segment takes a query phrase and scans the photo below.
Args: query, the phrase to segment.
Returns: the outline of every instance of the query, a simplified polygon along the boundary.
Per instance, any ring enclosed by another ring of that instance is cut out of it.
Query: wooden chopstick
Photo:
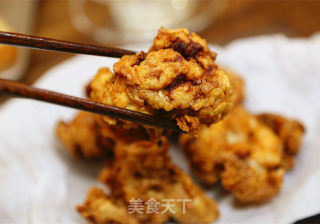
[[[56,92],[37,88],[33,87],[14,81],[4,79],[0,79],[0,94],[12,96],[32,99],[68,107],[86,111],[108,116],[113,118],[117,118],[151,126],[182,132],[182,131],[173,120],[166,120],[161,118],[146,114],[134,111],[112,106],[99,103],[89,100],[81,98],[63,94]]]
[[[101,56],[114,57],[119,58],[125,55],[131,55],[136,53],[136,52],[124,49],[118,48],[97,46],[93,45],[64,41],[47,38],[28,35],[22,34],[17,33],[5,32],[0,31],[0,43],[5,44],[33,48],[48,50],[66,52],[71,53],[92,55]]]

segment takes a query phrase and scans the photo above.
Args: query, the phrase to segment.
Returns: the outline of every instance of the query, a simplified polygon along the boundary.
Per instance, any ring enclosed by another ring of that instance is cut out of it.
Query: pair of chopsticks
[[[0,79],[0,95],[7,95],[17,97],[27,98],[41,101],[64,106],[95,113],[108,116],[113,118],[117,118],[151,126],[182,132],[182,131],[173,120],[166,120],[158,117],[134,111],[116,107],[95,102],[90,100],[72,96],[52,91],[36,88],[14,81],[4,79]],[[106,47],[77,43],[27,35],[0,31],[0,43],[5,44],[47,50],[57,51],[80,54],[95,55],[100,56],[115,57],[119,58],[125,55],[136,54],[132,51],[118,48]]]

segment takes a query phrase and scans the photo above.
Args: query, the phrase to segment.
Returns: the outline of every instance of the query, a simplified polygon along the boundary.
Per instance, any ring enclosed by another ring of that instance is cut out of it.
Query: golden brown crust
[[[282,166],[286,169],[291,169],[295,164],[295,156],[299,151],[301,147],[302,143],[302,138],[305,130],[302,124],[298,121],[285,118],[279,115],[265,113],[257,115],[257,118],[262,122],[273,130],[275,134],[279,136],[283,144],[284,148],[284,152],[282,158]]]
[[[101,68],[95,76],[87,88],[87,93],[90,98],[95,101],[106,104],[128,109],[145,113],[150,114],[152,113],[152,109],[148,108],[141,103],[135,102],[130,98],[127,92],[127,87],[123,79],[113,73],[107,68]],[[134,128],[138,128],[136,127],[140,126],[135,123],[122,120],[119,120],[104,116],[104,120],[110,125],[119,125],[127,129]]]
[[[281,188],[284,173],[284,169],[268,169],[264,168],[259,165],[253,160],[248,160],[248,161],[236,159],[228,159],[224,164],[224,169],[221,173],[221,182],[224,188],[229,191],[233,193],[237,200],[243,203],[252,203],[263,202],[268,200],[279,192]]]
[[[241,77],[237,75],[233,72],[229,70],[226,70],[226,74],[228,75],[231,85],[233,92],[233,96],[232,96],[234,104],[238,104],[243,102],[245,97],[245,86],[244,81]]]
[[[58,124],[56,128],[56,133],[58,137],[61,142],[70,153],[74,156],[78,158],[83,158],[90,159],[103,157],[104,154],[110,153],[113,147],[113,140],[109,138],[102,138],[97,124],[94,117],[96,115],[89,113],[85,112],[81,112],[69,123],[61,121]]]
[[[136,216],[140,223],[163,223],[171,218],[181,223],[208,223],[218,218],[218,212],[216,204],[210,199],[206,195],[198,186],[193,183],[191,178],[172,163],[167,152],[168,148],[167,139],[163,138],[159,142],[155,143],[148,141],[140,141],[129,144],[117,144],[115,148],[115,160],[111,166],[105,168],[101,173],[100,180],[105,183],[111,188],[112,196],[116,200],[122,200],[124,203],[129,204],[130,199],[141,199],[145,202],[153,198],[160,202],[164,199],[192,199],[192,204],[191,208],[186,208],[186,213],[182,214],[182,204],[176,202],[173,208],[174,212],[172,213],[169,211],[162,214],[144,214]],[[159,212],[162,209],[159,205]]]
[[[138,224],[137,220],[128,214],[127,205],[122,203],[118,203],[111,199],[111,197],[106,194],[100,189],[93,187],[88,193],[87,198],[83,205],[77,206],[78,212],[92,224]]]
[[[132,110],[137,111],[148,114],[155,114],[156,112],[151,108],[141,103],[133,101],[129,96],[127,92],[127,88],[125,83],[123,79],[113,73],[107,68],[101,68],[86,89],[88,97],[95,101],[102,103]],[[164,131],[156,128],[146,126],[142,126],[136,123],[124,120],[111,118],[112,117],[102,116],[104,117],[98,116],[101,118],[98,118],[100,126],[107,126],[107,128],[116,129],[120,131],[121,128],[129,130],[127,131],[121,130],[128,133],[131,128],[133,133],[136,131],[141,132],[144,128],[150,138],[159,138]]]
[[[199,134],[199,138],[195,138],[189,135],[181,135],[180,142],[183,147],[195,173],[202,181],[208,184],[212,184],[220,180],[225,189],[231,191],[240,202],[259,202],[264,201],[275,195],[279,190],[281,186],[284,171],[281,167],[281,158],[283,153],[282,142],[269,128],[261,123],[253,116],[246,112],[242,106],[239,105],[234,107],[228,116],[222,121],[207,128],[204,127]]]
[[[180,53],[183,57],[187,59],[196,58],[200,62],[203,67],[207,69],[211,66],[213,66],[217,54],[215,52],[211,52],[208,46],[206,41],[202,38],[194,33],[190,33],[188,30],[183,28],[174,30],[166,29],[162,27],[158,32],[157,36],[154,38],[153,45],[149,51],[158,51],[158,50],[171,48]],[[214,67],[216,68],[216,64]]]
[[[139,126],[129,129],[124,128],[121,126],[111,125],[104,119],[109,119],[102,116],[85,112],[79,112],[72,121],[68,123],[61,121],[58,124],[56,128],[56,133],[58,138],[64,146],[71,154],[77,158],[84,158],[89,159],[104,158],[108,156],[112,157],[112,152],[115,144],[121,142],[124,144],[129,144],[136,141],[145,141],[152,140],[156,141],[160,135],[151,129],[149,130]],[[118,123],[122,121],[117,121]]]
[[[110,125],[105,121],[105,117],[99,115],[95,115],[95,120],[99,128],[99,132],[102,137],[112,139],[115,143],[119,143],[120,142],[128,144],[135,141],[147,140],[151,140],[151,138],[148,132],[143,127],[139,126],[129,129],[124,128],[121,126],[114,125]]]
[[[225,72],[217,69],[215,62],[215,54],[210,51],[205,40],[193,33],[189,33],[186,29],[174,30],[166,30],[162,28],[155,39],[154,44],[148,53],[141,52],[134,55],[127,55],[122,57],[118,62],[114,64],[114,74],[105,69],[100,70],[88,89],[90,98],[99,102],[154,115],[163,117],[169,119],[177,119],[178,123],[183,130],[190,132],[195,132],[198,130],[200,123],[209,124],[216,122],[224,117],[232,107],[232,92],[229,79]],[[109,122],[117,122],[109,118]],[[126,128],[131,128],[129,124]]]

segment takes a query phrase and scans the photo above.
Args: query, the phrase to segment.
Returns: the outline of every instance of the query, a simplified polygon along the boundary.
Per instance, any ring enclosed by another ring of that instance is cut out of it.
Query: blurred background
[[[221,45],[225,45],[235,39],[267,34],[282,33],[289,37],[308,37],[320,30],[320,1],[292,1],[232,0],[71,0],[0,0],[0,30],[5,30],[71,41],[94,44],[118,46],[142,42],[151,41],[157,30],[161,25],[170,28],[186,27],[193,31],[197,32],[209,42]],[[32,84],[46,71],[53,66],[73,56],[72,54],[34,50],[21,49],[17,51],[5,49],[1,45],[0,50],[0,63],[7,63],[0,68],[0,77],[18,79],[28,84]]]

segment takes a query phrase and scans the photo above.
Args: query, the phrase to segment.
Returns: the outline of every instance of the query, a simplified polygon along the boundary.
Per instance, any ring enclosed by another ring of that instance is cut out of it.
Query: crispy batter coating
[[[116,144],[121,142],[124,144],[129,144],[136,141],[142,141],[155,140],[158,138],[152,136],[154,135],[146,129],[141,126],[136,126],[129,129],[123,128],[123,126],[119,125],[111,125],[107,122],[105,117],[99,115],[95,115],[95,119],[97,124],[99,128],[99,133],[103,138],[112,139],[115,143]],[[116,122],[119,123],[119,121]]]
[[[58,137],[61,142],[70,153],[74,156],[78,158],[83,158],[90,159],[102,157],[110,152],[113,147],[113,143],[112,139],[108,138],[102,138],[97,124],[95,119],[95,115],[90,113],[84,112],[79,112],[76,116],[72,122],[68,123],[61,121],[57,124],[56,131]]]
[[[138,222],[135,218],[128,214],[127,206],[123,203],[118,203],[109,196],[103,192],[103,190],[93,187],[89,192],[86,200],[83,205],[77,207],[78,212],[91,223],[98,224],[138,224]]]
[[[180,142],[183,147],[195,173],[202,181],[208,184],[212,184],[220,180],[225,189],[232,192],[238,201],[243,202],[261,202],[267,200],[276,194],[280,190],[283,176],[285,171],[281,166],[283,151],[282,143],[279,137],[268,127],[261,123],[253,116],[246,112],[242,106],[239,105],[234,107],[228,116],[222,121],[207,128],[203,128],[199,134],[199,138],[195,138],[189,135],[181,135]]]
[[[246,203],[250,203],[263,202],[268,200],[279,192],[281,188],[284,172],[283,168],[269,168],[263,167],[253,160],[242,160],[237,158],[229,158],[225,163],[223,172],[221,172],[221,182],[224,188],[229,191],[233,193],[235,197],[239,202]]]
[[[138,141],[128,144],[121,143],[116,145],[115,150],[115,159],[112,165],[105,168],[101,173],[100,180],[108,185],[111,190],[111,198],[115,203],[129,205],[131,199],[142,199],[144,203],[152,199],[160,203],[158,206],[159,213],[154,213],[146,214],[148,209],[145,205],[143,209],[144,214],[133,213],[132,216],[139,223],[165,223],[171,218],[180,223],[209,223],[218,218],[218,210],[214,201],[207,197],[203,191],[195,184],[193,183],[191,178],[172,163],[167,152],[168,148],[167,139],[163,138],[156,143],[149,141]],[[90,203],[86,202],[81,208],[81,214],[90,214],[91,216],[90,220],[102,220],[99,222],[92,222],[97,223],[107,223],[111,220],[107,218],[103,220],[99,214],[94,212],[96,209],[92,204],[93,199],[88,199]],[[160,205],[164,203],[163,199],[174,199],[172,210],[162,213],[161,212],[165,208]],[[179,199],[192,199],[191,206],[187,207],[183,215],[183,203],[176,201]],[[101,201],[99,207],[104,207]],[[103,202],[109,204],[111,200]],[[88,215],[84,215],[87,219]]]
[[[245,86],[244,81],[241,77],[237,75],[233,72],[229,70],[225,70],[227,75],[228,75],[231,85],[233,92],[232,98],[235,105],[243,102],[243,101],[245,97]]]
[[[127,91],[126,86],[123,79],[113,73],[107,68],[101,68],[96,75],[92,81],[87,87],[87,93],[88,97],[95,101],[110,105],[111,105],[148,114],[155,114],[155,110],[143,104],[133,101],[129,96],[126,91]],[[144,131],[141,129],[145,129],[149,137],[152,139],[160,137],[164,131],[156,128],[146,126],[142,126],[133,122],[128,121],[119,119],[115,119],[110,117],[104,116],[95,116],[101,128],[106,127],[106,129],[114,129],[121,134],[128,133],[124,135],[130,136],[133,132],[134,137],[136,132],[139,134]],[[132,129],[131,131],[128,129]],[[126,129],[128,130],[121,130]]]
[[[291,169],[295,164],[295,155],[299,152],[302,142],[302,138],[305,131],[304,127],[299,121],[293,120],[288,119],[278,115],[264,113],[257,115],[258,119],[273,130],[280,138],[283,143],[284,148],[284,152],[282,158],[282,166],[286,169]]]
[[[148,140],[154,140],[158,139],[159,134],[153,133],[149,131],[141,126],[132,127],[130,130],[116,125],[111,125],[104,119],[109,119],[100,115],[84,112],[79,112],[76,116],[70,123],[60,121],[56,128],[56,133],[59,139],[64,146],[71,154],[77,158],[95,159],[100,158],[106,158],[106,156],[112,157],[114,145],[121,141],[124,144],[128,144],[135,141]]]
[[[89,98],[98,102],[123,108],[141,112],[148,114],[152,114],[153,110],[141,103],[133,101],[129,96],[127,92],[127,88],[125,80],[113,73],[107,68],[101,68],[96,75],[87,88],[87,94]],[[136,127],[140,126],[135,123],[122,120],[118,120],[105,116],[104,115],[104,120],[111,125],[118,125],[123,127],[127,129],[134,128],[138,128]]]
[[[224,67],[223,71],[224,70],[228,73],[226,73],[229,78],[231,84],[232,92],[233,90],[232,100],[234,104],[235,105],[239,104],[243,102],[245,98],[245,85],[244,81],[240,76],[235,74],[234,72],[229,69],[225,69]],[[184,119],[180,119],[180,126],[182,126],[184,125],[188,127],[195,124],[197,122],[189,121],[189,119],[194,119],[196,118],[187,115],[183,117],[185,118]],[[172,133],[168,133],[169,139],[175,142],[176,142],[180,133],[174,132]]]
[[[156,37],[153,45],[148,53],[141,52],[134,55],[123,56],[113,67],[115,74],[105,69],[99,71],[89,87],[89,92],[90,98],[96,101],[159,116],[170,119],[176,119],[179,126],[184,130],[190,132],[196,132],[201,124],[210,124],[216,122],[225,116],[232,107],[232,94],[231,85],[228,77],[224,71],[218,70],[215,61],[216,54],[210,51],[205,40],[193,33],[189,33],[186,29],[170,30],[166,30],[162,27]]]

